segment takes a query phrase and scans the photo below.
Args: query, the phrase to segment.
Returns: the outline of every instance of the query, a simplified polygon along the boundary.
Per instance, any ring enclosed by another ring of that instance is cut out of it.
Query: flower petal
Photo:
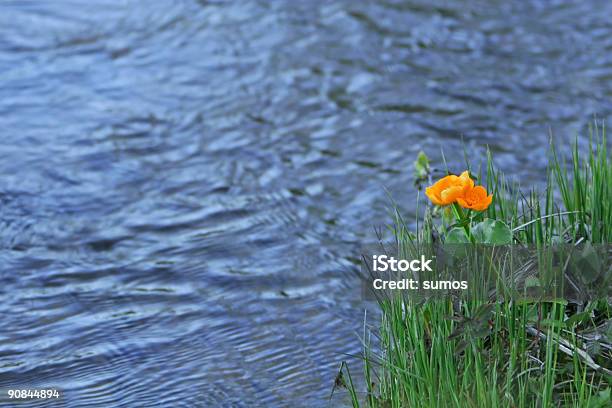
[[[468,204],[463,197],[457,197],[457,201],[460,206],[464,208],[470,208]]]
[[[431,200],[433,204],[438,205],[443,205],[441,200],[437,198],[437,191],[434,184],[434,186],[428,187],[426,188],[425,193],[430,200]]]
[[[474,187],[474,182],[471,178],[469,174],[469,171],[466,170],[461,174],[459,178],[460,178],[462,182],[465,186]]]
[[[479,200],[485,199],[487,197],[487,193],[486,189],[482,186],[477,186],[472,189],[472,193],[474,194],[474,198],[478,199]]]
[[[463,194],[463,188],[460,186],[452,186],[442,191],[440,195],[442,200],[445,204],[450,204],[454,202],[457,198]]]

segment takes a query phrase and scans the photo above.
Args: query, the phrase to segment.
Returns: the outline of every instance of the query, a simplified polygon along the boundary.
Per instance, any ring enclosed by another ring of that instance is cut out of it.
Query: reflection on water
[[[373,235],[373,227],[387,221],[385,186],[412,217],[414,197],[410,177],[410,160],[423,148],[437,161],[441,145],[452,168],[464,159],[454,155],[463,140],[476,158],[488,143],[502,168],[528,181],[543,181],[548,127],[564,142],[596,115],[605,120],[612,113],[612,4],[586,1],[460,2],[403,1],[367,2],[208,2],[68,1],[17,1],[0,4],[0,181],[0,328],[0,389],[54,386],[64,391],[62,400],[31,402],[32,406],[106,407],[111,406],[325,406],[342,353],[357,353],[363,315],[352,272],[360,243]]]

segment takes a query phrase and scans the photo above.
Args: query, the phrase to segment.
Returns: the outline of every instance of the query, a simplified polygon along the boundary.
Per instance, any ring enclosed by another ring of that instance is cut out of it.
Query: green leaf
[[[567,319],[565,322],[568,327],[572,327],[575,325],[586,323],[591,319],[591,313],[587,311],[588,312],[583,312],[577,313]]]
[[[456,227],[451,229],[446,233],[445,238],[445,252],[450,258],[448,259],[463,258],[467,255],[467,245],[470,241],[463,228]]]
[[[470,242],[463,228],[455,227],[448,231],[445,237],[445,244],[466,244]]]
[[[472,319],[474,320],[483,321],[488,321],[490,317],[492,310],[493,312],[494,304],[492,303],[486,303],[479,306],[478,307],[474,313]]]
[[[591,244],[588,241],[579,252],[571,258],[572,269],[580,277],[582,281],[588,284],[595,282],[602,272],[602,267],[600,259],[600,256]]]
[[[414,164],[415,172],[415,178],[420,179],[425,178],[429,173],[429,159],[423,151],[420,151]]]
[[[535,276],[528,276],[526,279],[524,284],[525,288],[536,287],[540,287],[542,286],[540,280]]]
[[[504,245],[512,243],[512,232],[508,226],[502,221],[490,219],[486,219],[475,225],[472,230],[472,234],[478,243],[497,245]]]
[[[591,399],[589,403],[589,408],[602,408],[609,407],[610,400],[611,396],[610,388],[606,388],[598,393],[598,394]]]
[[[565,322],[559,320],[551,319],[544,319],[540,321],[540,327],[545,328],[565,328],[566,326]]]
[[[461,227],[462,229],[470,223],[470,220],[466,218],[451,225],[447,228],[451,229],[455,227]],[[446,207],[449,208],[451,207]]]

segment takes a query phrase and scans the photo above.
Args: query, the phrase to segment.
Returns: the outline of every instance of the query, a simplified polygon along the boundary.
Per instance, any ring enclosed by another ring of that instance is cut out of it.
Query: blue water
[[[478,161],[489,144],[499,167],[528,185],[544,181],[549,131],[562,149],[594,118],[610,119],[612,108],[612,3],[595,1],[376,1],[269,1],[4,1],[0,6],[0,406],[15,406],[6,397],[6,389],[57,387],[63,396],[55,401],[29,401],[18,406],[93,407],[325,406],[340,362],[359,352],[364,306],[354,276],[361,244],[374,236],[374,229],[388,222],[386,188],[411,219],[416,211],[410,164],[422,148],[440,165],[442,147],[450,167],[462,171],[462,139],[472,159]]]

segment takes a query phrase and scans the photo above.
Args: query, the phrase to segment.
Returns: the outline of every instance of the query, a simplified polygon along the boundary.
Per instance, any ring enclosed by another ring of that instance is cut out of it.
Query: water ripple
[[[0,65],[4,80],[0,92],[0,298],[0,405],[7,406],[5,388],[59,388],[61,400],[28,402],[32,407],[233,406],[326,406],[339,362],[359,352],[363,305],[354,273],[361,244],[375,237],[374,228],[388,221],[386,188],[412,220],[416,211],[410,171],[412,159],[422,148],[439,164],[443,146],[451,169],[463,168],[462,142],[476,160],[488,145],[502,168],[526,183],[543,181],[550,126],[562,149],[594,116],[607,120],[612,112],[612,42],[609,5],[587,1],[522,1],[496,5],[481,1],[281,2],[231,2],[197,1],[155,2],[143,8],[139,1],[4,1],[0,6]]]

